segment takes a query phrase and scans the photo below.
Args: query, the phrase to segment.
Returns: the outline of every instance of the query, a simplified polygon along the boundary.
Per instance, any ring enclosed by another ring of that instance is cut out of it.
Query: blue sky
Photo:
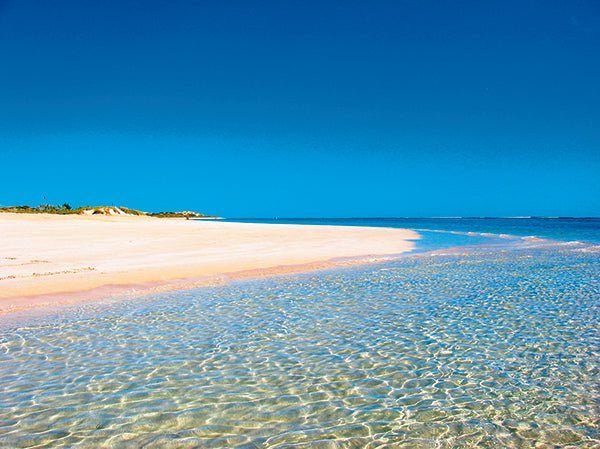
[[[53,203],[125,205],[146,210],[189,209],[232,217],[317,216],[600,215],[600,3],[596,1],[381,1],[377,2],[243,1],[162,2],[142,1],[0,1],[0,205]]]

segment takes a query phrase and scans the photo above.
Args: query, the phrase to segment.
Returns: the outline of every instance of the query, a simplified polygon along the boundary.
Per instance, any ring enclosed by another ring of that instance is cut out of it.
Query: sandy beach
[[[158,290],[187,288],[235,279],[300,272],[379,260],[411,250],[419,234],[409,230],[385,228],[255,224],[123,216],[69,216],[38,214],[7,214],[0,214],[0,314],[29,308],[98,299],[109,296],[146,293]]]

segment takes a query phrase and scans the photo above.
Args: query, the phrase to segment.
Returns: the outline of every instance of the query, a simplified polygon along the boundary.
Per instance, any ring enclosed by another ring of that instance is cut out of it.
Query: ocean
[[[393,261],[304,274],[233,282],[224,286],[157,294],[131,301],[75,306],[33,316],[13,316],[0,322],[0,447],[95,448],[470,448],[597,448],[600,444],[600,219],[486,219],[464,218],[430,219],[355,219],[233,220],[286,223],[387,226],[416,229],[422,236],[414,251]]]

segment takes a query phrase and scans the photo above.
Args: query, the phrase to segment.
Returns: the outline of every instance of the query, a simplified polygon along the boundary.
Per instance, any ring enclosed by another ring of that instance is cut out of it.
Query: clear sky
[[[0,205],[54,203],[123,205],[146,210],[189,209],[232,217],[325,216],[600,215],[600,4],[599,0],[435,1],[422,0],[366,1],[168,1],[0,0]]]

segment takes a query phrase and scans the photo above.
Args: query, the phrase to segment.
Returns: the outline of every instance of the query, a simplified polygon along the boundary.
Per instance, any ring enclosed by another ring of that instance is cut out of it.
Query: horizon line
[[[546,219],[550,220],[555,219],[600,219],[600,216],[352,216],[336,217],[314,216],[307,216],[303,217],[223,217],[224,219],[235,220],[260,220],[264,219],[273,220],[310,220],[318,219],[337,220],[360,219],[517,219],[521,220],[534,219]]]

